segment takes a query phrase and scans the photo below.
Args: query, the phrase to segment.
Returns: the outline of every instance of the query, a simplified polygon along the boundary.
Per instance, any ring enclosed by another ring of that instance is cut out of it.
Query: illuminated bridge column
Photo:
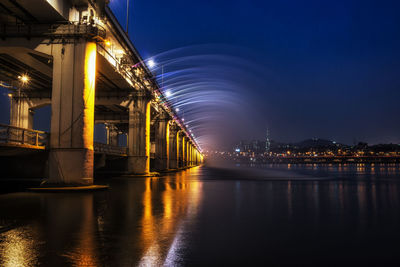
[[[169,164],[168,169],[177,169],[179,165],[178,161],[179,157],[178,151],[179,147],[179,137],[177,125],[175,123],[171,123],[169,129]]]
[[[189,163],[190,161],[190,166],[193,166],[193,145],[194,144],[190,143],[190,150],[189,148],[190,157],[189,155],[190,160]]]
[[[169,144],[169,115],[165,112],[163,111],[162,110],[156,125],[156,130],[155,157],[155,166],[156,170],[165,170],[168,168]]]
[[[150,112],[151,108],[150,103],[150,97],[149,92],[142,90],[136,93],[134,101],[129,105],[129,119],[128,142],[128,157],[126,171],[133,174],[148,174],[150,170]]]
[[[193,165],[196,166],[197,165],[196,160],[196,149],[193,145],[192,159],[193,157]]]
[[[117,127],[113,124],[107,124],[106,127],[106,140],[108,145],[118,146],[118,142],[119,132]]]
[[[177,156],[178,168],[182,167],[183,165],[183,137],[182,132],[180,129],[177,133]]]
[[[27,128],[32,129],[33,125],[33,116],[34,112],[35,111],[31,110],[31,106],[28,99],[24,97],[19,97],[16,92],[16,95],[13,95],[10,100],[10,125],[23,128]]]
[[[192,164],[195,166],[196,165],[195,154],[196,149],[194,145],[192,147]]]
[[[186,140],[185,145],[185,165],[187,168],[190,164],[189,153],[189,147],[190,143],[189,143],[190,141],[188,137],[185,137],[185,142]]]
[[[183,133],[182,142],[182,167],[186,167],[187,165],[187,157],[186,153],[187,149],[186,150],[187,143],[187,139],[185,135]]]
[[[189,156],[190,161],[188,162],[190,162],[190,166],[193,166],[193,145],[194,144],[190,143],[190,147],[189,152],[190,153]]]
[[[95,84],[96,74],[96,43],[82,40],[74,40],[74,43],[53,45],[53,77],[51,107],[52,105],[50,140],[49,169],[49,183],[77,184],[83,184],[88,185],[93,184],[93,160],[94,156],[93,145],[94,117]]]
[[[187,148],[187,166],[191,166],[191,143],[192,142],[188,141]]]
[[[197,151],[197,165],[200,165],[201,163],[201,155],[199,151]]]

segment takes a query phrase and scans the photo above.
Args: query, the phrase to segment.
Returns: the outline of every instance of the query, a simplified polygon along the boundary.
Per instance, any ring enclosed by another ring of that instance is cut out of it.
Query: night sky
[[[166,1],[130,0],[130,17],[129,34],[143,58],[156,60],[158,66],[153,70],[164,89],[172,91],[171,102],[180,108],[180,113],[190,125],[203,148],[228,148],[240,139],[264,139],[267,127],[273,140],[294,142],[313,137],[325,138],[348,144],[363,141],[373,144],[384,142],[400,143],[400,32],[400,1],[370,0],[357,1],[285,0],[276,1],[234,0],[172,0]],[[126,12],[126,0],[110,0],[110,6],[125,28]],[[7,109],[4,96],[2,100],[2,111]]]
[[[202,143],[219,143],[227,145],[240,139],[264,138],[267,126],[273,139],[284,141],[299,141],[306,138],[316,137],[325,138],[351,144],[355,141],[365,141],[370,143],[387,142],[400,143],[400,137],[400,29],[400,1],[357,1],[283,0],[279,1],[231,0],[198,0],[186,1],[180,0],[162,1],[131,0],[130,35],[134,43],[145,59],[170,50],[207,44],[201,53],[208,54],[211,47],[221,45],[234,47],[237,65],[243,62],[243,73],[245,83],[236,83],[235,95],[245,104],[236,104],[236,110],[242,113],[241,117],[230,116],[218,117],[219,123],[202,121],[200,135],[215,131],[215,140],[204,139]],[[125,1],[111,1],[111,7],[125,25]],[[219,61],[220,73],[231,68],[228,64],[224,67]],[[215,129],[220,122],[225,130]],[[245,60],[253,62],[249,67]],[[209,74],[219,76],[217,71]]]

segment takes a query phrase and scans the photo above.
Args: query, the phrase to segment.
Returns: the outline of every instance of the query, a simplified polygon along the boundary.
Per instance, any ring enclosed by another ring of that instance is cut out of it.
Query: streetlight
[[[149,67],[150,68],[154,68],[156,65],[155,61],[152,59],[151,59],[147,61],[147,63]]]
[[[26,83],[29,81],[29,77],[27,75],[23,74],[23,75],[17,77],[21,80],[21,82],[25,84]]]

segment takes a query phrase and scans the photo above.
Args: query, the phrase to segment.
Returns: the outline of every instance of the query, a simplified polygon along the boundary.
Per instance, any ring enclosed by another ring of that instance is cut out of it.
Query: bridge
[[[52,184],[64,184],[89,185],[93,184],[94,163],[95,154],[102,155],[101,165],[107,165],[107,158],[117,157],[122,159],[118,164],[118,171],[127,174],[149,175],[151,171],[161,171],[198,165],[204,160],[200,148],[164,95],[154,76],[145,63],[107,5],[107,0],[3,0],[0,4],[0,86],[9,88],[10,110],[10,125],[0,125],[0,146],[2,151],[24,149],[47,151],[48,176],[47,181]],[[36,110],[45,106],[51,106],[50,133],[34,130],[33,119]],[[94,127],[97,123],[105,125],[107,140],[106,144],[94,144]],[[126,139],[125,146],[118,144],[122,136]]]

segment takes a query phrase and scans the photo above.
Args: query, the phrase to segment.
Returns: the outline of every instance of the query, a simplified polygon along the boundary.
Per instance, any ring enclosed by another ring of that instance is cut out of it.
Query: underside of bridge
[[[159,171],[199,164],[203,159],[196,143],[192,138],[161,92],[155,79],[105,3],[101,1],[54,1],[36,0],[28,1],[7,0],[0,2],[0,76],[1,86],[9,88],[10,108],[10,126],[3,137],[3,143],[27,144],[28,129],[34,129],[33,118],[36,109],[46,106],[51,106],[50,136],[44,145],[48,155],[47,181],[51,184],[92,184],[94,165],[104,170],[110,168],[120,172],[134,174],[149,174],[151,169]],[[93,144],[94,124],[104,124],[107,138],[105,144]],[[120,142],[122,135],[125,142]]]

